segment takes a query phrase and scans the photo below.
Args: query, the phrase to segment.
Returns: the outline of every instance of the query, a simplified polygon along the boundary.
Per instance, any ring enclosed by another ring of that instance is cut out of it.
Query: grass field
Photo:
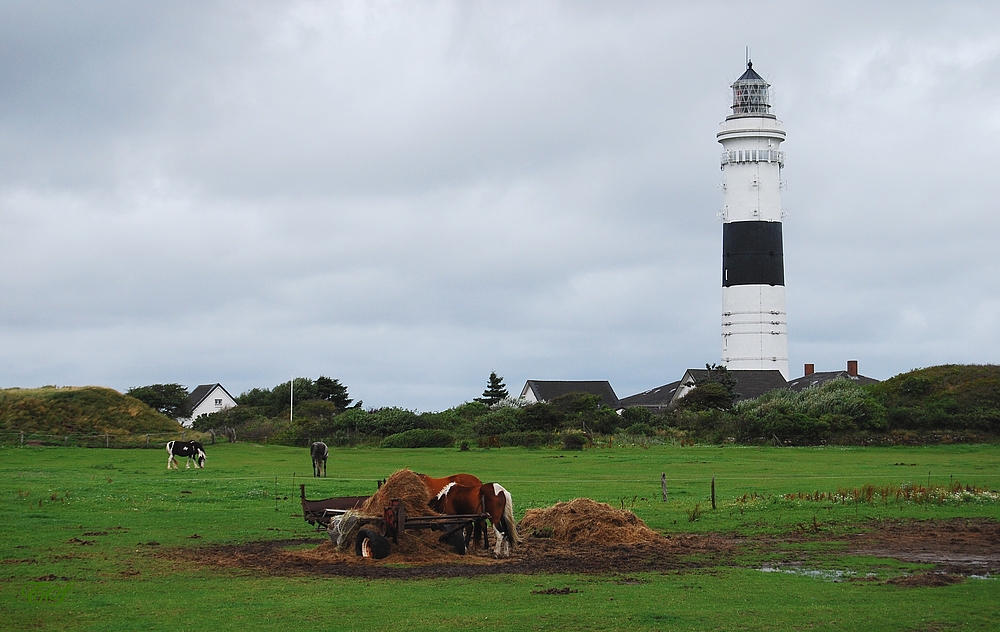
[[[944,519],[958,517],[1000,519],[1000,503],[986,495],[934,497],[928,502],[858,497],[856,503],[849,492],[867,485],[879,488],[951,486],[956,480],[983,489],[1000,490],[1000,446],[942,446],[911,448],[806,448],[672,447],[600,449],[574,453],[554,450],[332,450],[328,479],[313,479],[306,449],[240,443],[210,446],[206,470],[167,471],[165,451],[67,448],[0,448],[0,559],[0,629],[134,629],[300,629],[315,627],[438,629],[738,629],[771,630],[814,629],[996,629],[1000,624],[997,579],[972,579],[950,586],[903,588],[881,582],[833,582],[833,571],[893,575],[920,567],[873,558],[846,557],[819,541],[810,555],[811,567],[796,573],[764,573],[751,553],[736,564],[623,578],[610,567],[605,575],[498,575],[472,579],[364,580],[324,577],[275,577],[179,562],[162,553],[171,548],[274,539],[323,538],[301,519],[297,483],[305,482],[310,498],[371,493],[377,480],[404,466],[438,475],[466,471],[504,484],[512,493],[517,513],[581,496],[629,508],[661,533],[713,532],[761,537],[820,523],[825,533],[850,532],[887,518]],[[848,492],[847,501],[785,499],[786,494],[839,491]],[[660,501],[660,473],[666,473],[669,500]],[[578,591],[559,595],[532,594],[552,587]],[[710,509],[710,484],[715,477],[718,509]],[[701,510],[698,521],[688,519],[697,503]]]

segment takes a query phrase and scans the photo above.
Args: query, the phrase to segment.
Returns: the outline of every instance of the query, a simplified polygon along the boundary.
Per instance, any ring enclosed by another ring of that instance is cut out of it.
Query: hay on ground
[[[518,527],[523,533],[543,535],[559,541],[574,543],[631,544],[660,540],[664,538],[651,529],[631,511],[615,509],[609,505],[586,498],[578,498],[568,502],[561,502],[549,508],[528,510]]]

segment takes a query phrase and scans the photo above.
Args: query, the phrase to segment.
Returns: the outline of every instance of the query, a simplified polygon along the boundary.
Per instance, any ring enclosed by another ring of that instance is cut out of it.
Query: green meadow
[[[863,530],[888,519],[1000,518],[1000,504],[992,494],[944,494],[958,483],[980,490],[1000,490],[1000,446],[962,445],[897,448],[795,448],[692,446],[621,447],[571,452],[559,450],[355,449],[331,450],[327,479],[313,479],[307,449],[242,443],[208,446],[207,468],[167,472],[165,450],[34,447],[0,447],[0,622],[0,629],[138,629],[302,629],[320,626],[362,630],[399,626],[412,630],[466,629],[665,630],[669,629],[746,630],[996,629],[1000,624],[1000,585],[995,578],[975,578],[943,587],[902,587],[879,581],[832,581],[844,574],[882,580],[928,567],[872,557],[847,557],[826,537],[801,543],[802,572],[761,572],[767,555],[749,550],[722,565],[703,564],[691,570],[620,575],[612,568],[602,575],[504,575],[449,579],[367,580],[332,577],[269,576],[253,571],[205,567],[164,554],[173,547],[309,538],[320,544],[326,537],[301,520],[298,485],[305,482],[309,498],[372,493],[378,480],[403,467],[438,475],[464,471],[504,485],[512,493],[518,518],[527,509],[584,496],[632,511],[662,533],[713,533],[758,538],[813,531],[827,536]],[[864,490],[925,490],[923,495],[866,495]],[[570,588],[567,594],[534,594],[549,588]],[[669,500],[661,500],[661,474],[665,474]],[[711,483],[714,476],[717,507],[711,508]]]

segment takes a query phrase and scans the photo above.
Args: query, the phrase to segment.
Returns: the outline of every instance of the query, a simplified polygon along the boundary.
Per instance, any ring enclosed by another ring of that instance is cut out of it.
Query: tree
[[[509,394],[503,381],[503,377],[499,376],[494,370],[489,376],[488,385],[481,398],[475,398],[475,401],[491,406],[509,397]]]
[[[704,386],[711,384],[717,384],[719,388],[710,389],[710,392],[703,392],[698,400],[700,404],[708,408],[729,409],[741,395],[736,391],[738,380],[724,365],[706,364],[706,374],[704,378],[696,380],[696,386],[695,391]]]
[[[126,391],[125,395],[138,399],[159,412],[173,419],[189,418],[192,411],[188,403],[189,394],[186,388],[180,384],[172,383],[170,384],[156,384],[131,388]]]
[[[732,407],[733,399],[732,393],[719,382],[706,382],[697,386],[678,401],[678,407],[685,410],[699,411],[704,410],[727,410]]]
[[[323,376],[319,376],[314,383],[318,399],[332,402],[339,410],[344,410],[348,408],[353,400],[348,395],[348,389],[343,385],[338,380]]]

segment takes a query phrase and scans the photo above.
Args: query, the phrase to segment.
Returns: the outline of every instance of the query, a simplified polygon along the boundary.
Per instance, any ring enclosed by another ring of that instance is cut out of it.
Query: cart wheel
[[[374,530],[366,527],[361,529],[358,534],[356,540],[356,554],[361,557],[378,559],[382,559],[388,556],[390,551],[390,544],[387,538],[384,537]]]

